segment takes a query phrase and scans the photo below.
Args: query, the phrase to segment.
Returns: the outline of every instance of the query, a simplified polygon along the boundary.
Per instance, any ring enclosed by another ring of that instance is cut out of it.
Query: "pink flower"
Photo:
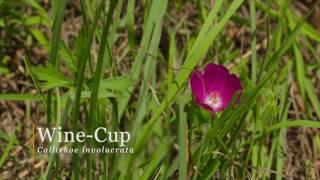
[[[190,81],[192,92],[195,98],[195,102],[202,107],[210,111],[214,112],[218,112],[224,110],[229,104],[233,96],[239,91],[239,96],[236,101],[236,103],[238,102],[242,93],[242,88],[241,83],[239,79],[236,75],[230,73],[224,66],[211,63],[204,68],[204,73],[197,69],[193,71]]]

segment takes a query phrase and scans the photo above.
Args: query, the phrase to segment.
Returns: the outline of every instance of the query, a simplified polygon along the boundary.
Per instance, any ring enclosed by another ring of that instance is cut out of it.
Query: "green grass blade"
[[[94,21],[90,30],[88,37],[82,37],[85,45],[80,53],[81,53],[79,57],[80,57],[77,68],[78,70],[76,76],[75,88],[76,88],[75,92],[74,101],[73,111],[72,126],[72,130],[75,134],[78,130],[78,123],[80,115],[81,96],[84,82],[85,71],[87,62],[90,57],[90,48],[93,41],[96,30],[98,24],[99,18],[103,10],[105,3],[105,1],[101,1],[95,15]],[[79,175],[80,168],[79,163],[79,154],[73,154],[72,178],[73,179],[79,179]],[[79,144],[76,142],[73,146],[75,147],[73,148],[78,148]]]
[[[6,147],[2,152],[2,154],[0,160],[0,169],[3,166],[6,160],[10,154],[10,152],[12,149],[17,140],[16,139],[15,135],[11,136],[10,135],[9,141]]]
[[[158,38],[159,40],[161,35],[161,31],[157,30],[158,34],[154,34],[155,28],[160,29],[162,24],[162,19],[165,13],[165,11],[167,6],[167,2],[168,1],[165,0],[161,1],[153,1],[151,5],[151,8],[150,13],[147,17],[144,27],[143,37],[142,38],[140,48],[136,56],[130,72],[130,76],[135,80],[138,81],[138,77],[139,77],[141,72],[143,61],[146,57],[146,53],[149,53],[150,49],[150,44],[153,44]],[[129,96],[120,100],[119,105],[119,119],[121,118],[126,108],[130,98],[130,96]]]
[[[199,42],[200,41],[204,41],[201,44],[195,43],[193,49],[197,49],[197,51],[193,51],[191,50],[189,55],[188,55],[186,60],[182,66],[181,70],[182,69],[175,80],[176,82],[170,87],[165,99],[161,104],[154,112],[151,119],[149,121],[144,127],[135,145],[136,151],[140,151],[144,144],[144,143],[149,136],[152,131],[153,124],[155,123],[164,110],[168,102],[172,101],[172,100],[178,91],[187,80],[192,70],[200,60],[205,53],[208,49],[214,39],[222,29],[227,22],[241,4],[242,4],[243,0],[235,0],[230,6],[225,15],[207,34],[204,38],[200,38]],[[204,29],[200,32],[204,33]],[[205,30],[208,27],[204,26]],[[198,35],[201,37],[201,34]]]
[[[270,132],[281,128],[300,127],[305,127],[316,128],[320,128],[320,122],[316,121],[306,120],[293,120],[291,121],[286,121],[278,123],[270,127],[266,130],[266,132]]]
[[[93,80],[93,84],[91,98],[89,117],[87,120],[87,128],[89,133],[93,134],[94,129],[96,125],[97,118],[99,113],[98,109],[99,109],[98,99],[100,87],[101,80],[103,77],[105,68],[107,64],[108,60],[109,56],[110,57],[108,50],[106,53],[106,50],[108,46],[108,35],[111,22],[116,3],[115,1],[111,1],[107,17],[104,24],[100,47],[98,56],[98,60]],[[92,175],[91,173],[93,168],[92,163],[93,163],[92,154],[89,154],[87,160],[87,179],[91,179]],[[88,147],[93,147],[93,141],[94,140],[90,139]],[[109,59],[110,62],[112,60],[110,59]]]
[[[58,53],[60,41],[60,36],[62,24],[64,16],[64,12],[66,4],[66,0],[56,1],[52,1],[52,6],[57,8],[56,12],[52,13],[57,16],[54,17],[53,32],[51,45],[50,56],[50,61],[55,68],[59,71],[60,71],[60,62],[58,59]],[[51,113],[52,94],[51,90],[49,90],[47,96],[47,123],[49,124],[51,121],[51,117],[52,111]]]
[[[129,47],[132,48],[136,47],[135,46],[135,39],[134,22],[135,24],[134,20],[135,14],[134,16],[135,4],[135,0],[129,0],[127,6],[127,13],[126,17],[127,21],[128,31]]]
[[[26,100],[39,101],[43,100],[41,95],[24,94],[0,94],[0,101],[22,101]]]
[[[309,99],[311,103],[314,108],[314,110],[316,114],[318,117],[319,120],[320,118],[320,103],[314,87],[311,80],[306,78],[304,82],[306,92]]]
[[[187,152],[188,154],[186,141],[187,139],[187,117],[185,112],[184,111],[184,105],[182,104],[180,104],[179,109],[179,179],[183,180],[186,179],[187,179]]]
[[[56,127],[61,127],[62,123],[61,117],[61,105],[60,96],[60,92],[58,88],[55,88],[56,106],[57,111],[56,116]],[[53,152],[54,153],[49,153],[48,164],[46,168],[46,170],[43,176],[45,180],[46,179],[50,179],[48,178],[51,177],[51,172],[54,161],[56,160],[57,154]],[[53,141],[48,145],[54,148],[58,148],[59,146],[58,137],[56,133],[55,134]]]
[[[31,67],[30,60],[30,56],[27,50],[26,53],[27,51],[26,55],[23,60],[24,60],[24,63],[26,67],[27,72],[29,72],[32,80],[35,85],[35,86],[41,97],[41,99],[44,105],[46,105],[46,98],[40,86],[40,84],[38,80],[35,76],[34,72],[32,72]]]
[[[251,60],[251,68],[252,74],[251,72],[252,77],[253,78],[251,78],[253,82],[256,82],[257,74],[257,67],[256,42],[256,17],[255,0],[250,0],[249,4],[250,6],[250,20],[251,38],[251,49],[252,53]]]
[[[293,50],[295,58],[296,75],[300,91],[303,98],[305,98],[305,70],[304,63],[302,55],[300,51],[297,43],[294,43],[293,46]]]

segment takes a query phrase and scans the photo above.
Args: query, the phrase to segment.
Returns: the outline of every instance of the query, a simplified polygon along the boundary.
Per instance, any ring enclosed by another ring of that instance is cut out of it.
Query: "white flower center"
[[[212,108],[212,109],[216,109],[221,107],[222,105],[222,101],[220,96],[218,92],[211,92],[213,93],[209,93],[211,94],[207,96],[205,100],[205,104],[206,104]]]

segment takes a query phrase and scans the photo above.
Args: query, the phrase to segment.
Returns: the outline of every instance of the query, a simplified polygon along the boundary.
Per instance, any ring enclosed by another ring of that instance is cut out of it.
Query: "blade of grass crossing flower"
[[[155,118],[154,118],[150,120],[143,130],[145,131],[142,132],[142,136],[140,137],[147,137],[145,136],[149,135],[150,131],[151,131],[152,123],[155,123],[153,122],[157,119]],[[230,14],[230,12],[235,11],[235,9],[234,9],[231,11],[227,11],[226,15],[227,14],[231,15]],[[166,106],[162,106],[165,104],[162,104],[158,109],[158,110],[163,108]],[[137,143],[136,144],[136,148],[137,146],[140,147],[139,144],[139,139]],[[154,117],[160,115],[160,114],[155,115],[157,112],[154,114],[153,118]],[[224,19],[225,21],[227,20],[225,19]],[[141,140],[140,142],[142,142]]]
[[[193,51],[191,50],[181,68],[182,70],[178,74],[176,79],[175,80],[176,82],[171,86],[169,90],[169,94],[167,95],[167,99],[171,101],[172,99],[181,87],[187,80],[192,70],[197,64],[201,59],[202,56],[206,53],[213,41],[217,36],[227,22],[237,9],[242,3],[244,1],[240,0],[237,0],[232,3],[227,11],[221,20],[211,29],[207,32],[206,36],[205,36],[199,40],[199,44],[195,43],[195,45],[191,48],[196,50]],[[155,113],[156,114],[163,110],[162,109],[165,104],[166,103],[162,102],[162,106],[159,107]]]
[[[171,101],[181,87],[187,80],[192,70],[200,60],[203,55],[205,54],[212,42],[230,18],[235,12],[240,5],[242,4],[243,0],[235,0],[230,6],[225,15],[207,34],[206,38],[202,38],[198,41],[202,44],[195,43],[191,49],[198,49],[193,51],[191,50],[184,63],[181,68],[182,69],[177,76],[175,82],[169,89],[168,93],[165,98],[162,102],[159,107],[157,107],[152,116],[152,117],[144,127],[139,138],[138,139],[135,145],[135,148],[137,152],[141,151],[142,146],[143,147],[144,143],[149,136],[152,131],[153,124],[159,117],[163,111],[166,107],[167,103]],[[202,29],[201,32],[205,33]],[[184,70],[188,68],[190,70]]]

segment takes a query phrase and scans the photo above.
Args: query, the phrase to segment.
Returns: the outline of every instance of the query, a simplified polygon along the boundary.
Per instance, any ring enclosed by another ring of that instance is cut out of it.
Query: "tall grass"
[[[320,41],[320,34],[304,18],[298,18],[289,3],[284,0],[275,3],[279,11],[272,9],[269,2],[236,0],[230,1],[216,0],[213,6],[208,6],[209,2],[201,1],[195,3],[199,9],[198,17],[200,25],[190,34],[185,35],[188,41],[178,42],[182,39],[176,37],[179,30],[170,23],[170,10],[185,5],[182,1],[173,2],[165,0],[143,1],[98,1],[80,0],[82,27],[73,43],[73,48],[60,36],[67,0],[52,1],[52,19],[36,1],[28,0],[37,13],[47,21],[46,25],[52,27],[52,38],[47,40],[41,32],[33,33],[33,37],[47,47],[49,59],[46,65],[35,67],[31,65],[31,56],[26,54],[24,62],[27,74],[34,83],[38,94],[0,94],[0,101],[40,101],[46,110],[47,126],[62,126],[64,130],[71,128],[73,132],[83,131],[92,134],[97,127],[106,127],[111,131],[129,131],[132,136],[129,146],[134,148],[134,154],[72,154],[71,169],[64,170],[60,164],[58,154],[48,154],[46,170],[38,176],[44,179],[67,176],[73,179],[200,179],[245,179],[249,177],[255,179],[284,178],[285,158],[283,154],[287,129],[293,127],[320,128],[320,114],[320,104],[316,89],[307,73],[310,68],[319,69],[319,62],[311,67],[305,63],[301,48],[301,39],[310,44]],[[194,104],[189,85],[189,77],[193,70],[210,62],[212,57],[226,57],[213,60],[224,65],[234,64],[230,70],[240,76],[244,91],[239,104],[214,115],[207,112]],[[250,28],[250,57],[240,56],[240,62],[233,62],[234,54],[240,54],[240,49],[227,47],[233,44],[231,39],[223,41],[227,34],[226,27],[231,22]],[[288,114],[292,104],[290,90],[293,81],[292,77],[296,80],[304,105],[308,111],[305,116],[295,119]],[[4,164],[13,146],[19,144],[15,135],[7,136],[1,132],[0,137],[8,144],[0,158],[0,168]],[[264,54],[258,53],[259,44],[257,36],[258,31],[266,31],[267,47]],[[126,44],[118,59],[114,53],[119,46],[118,42],[123,31],[126,33]],[[93,140],[83,143],[67,144],[76,148],[102,146]],[[266,28],[257,27],[257,11],[267,16]],[[245,19],[238,16],[240,7],[249,7],[249,18]],[[129,71],[125,73],[121,68],[121,62],[130,60]],[[164,48],[168,50],[167,54],[160,50],[160,43],[168,38]],[[138,5],[142,9],[143,17],[135,17]],[[94,59],[92,47],[98,43],[97,58]],[[56,136],[50,146],[60,147]],[[141,26],[141,38],[137,36],[137,26]],[[61,67],[67,68],[68,76],[61,72]],[[307,46],[309,51],[314,52],[314,47]],[[181,30],[190,30],[181,25]],[[270,140],[270,144],[266,144],[266,139]],[[36,160],[42,157],[36,154]],[[271,25],[270,18],[275,22]],[[143,21],[138,24],[138,19]]]

